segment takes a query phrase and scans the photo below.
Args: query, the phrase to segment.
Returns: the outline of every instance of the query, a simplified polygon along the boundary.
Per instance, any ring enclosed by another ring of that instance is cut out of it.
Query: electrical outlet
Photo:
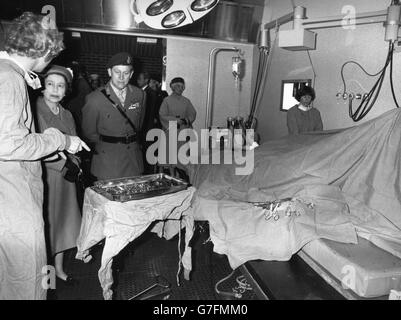
[[[349,100],[349,99],[353,100],[354,99],[359,100],[368,95],[367,94],[366,92],[365,94],[359,93],[354,93],[352,92],[348,93],[338,92],[336,95],[337,100],[341,100],[341,99],[345,101],[345,100]]]

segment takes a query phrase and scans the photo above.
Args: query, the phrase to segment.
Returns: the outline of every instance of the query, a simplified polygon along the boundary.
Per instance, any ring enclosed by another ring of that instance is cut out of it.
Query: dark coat
[[[147,99],[143,128],[144,136],[150,130],[154,128],[162,128],[159,117],[159,110],[164,98],[168,96],[168,92],[160,90],[156,91],[152,89],[148,86],[145,90],[146,95]]]
[[[85,104],[85,100],[87,95],[92,92],[92,90],[87,80],[81,76],[76,80],[75,80],[73,84],[73,88],[72,97],[70,97],[66,105],[67,109],[70,111],[74,118],[78,132],[81,133],[82,115],[82,109]]]
[[[129,136],[134,134],[134,130],[129,123],[102,93],[101,88],[87,95],[85,107],[82,110],[82,130],[84,135],[95,148],[92,159],[91,172],[98,180],[119,178],[140,175],[143,173],[143,163],[141,145],[137,142],[133,142],[129,144],[109,143],[100,140],[100,135],[119,137]],[[128,117],[133,123],[138,133],[141,129],[143,121],[146,98],[144,92],[138,88],[128,85],[124,108]],[[105,87],[106,91],[115,103],[119,101],[109,82]]]

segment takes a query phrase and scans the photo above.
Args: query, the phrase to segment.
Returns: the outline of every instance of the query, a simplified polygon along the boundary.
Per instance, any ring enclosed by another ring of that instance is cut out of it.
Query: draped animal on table
[[[235,175],[235,165],[191,165],[189,169],[191,183],[198,189],[195,204],[195,217],[206,219],[213,222],[214,226],[211,231],[216,250],[227,253],[232,267],[252,259],[279,260],[287,260],[304,245],[313,239],[325,238],[341,242],[354,243],[357,235],[371,241],[379,247],[401,258],[401,200],[400,196],[401,140],[401,110],[397,109],[385,113],[379,117],[358,126],[340,130],[286,137],[263,144],[255,152],[253,173],[245,176]],[[265,219],[265,210],[248,202],[267,202],[286,198],[314,203],[314,209],[306,210],[301,214],[288,216],[283,213],[277,221]]]

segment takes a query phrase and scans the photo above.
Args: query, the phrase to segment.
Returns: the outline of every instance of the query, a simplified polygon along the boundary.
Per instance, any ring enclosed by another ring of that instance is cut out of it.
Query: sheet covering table
[[[111,201],[88,187],[85,192],[81,230],[77,242],[77,253],[76,258],[88,263],[92,258],[89,253],[90,248],[105,238],[105,244],[102,256],[101,265],[98,274],[103,291],[103,295],[106,300],[110,300],[113,293],[111,289],[113,279],[111,270],[113,259],[127,244],[137,238],[150,226],[152,222],[160,220],[151,230],[168,239],[172,238],[184,227],[186,228],[185,237],[185,249],[180,262],[184,268],[184,275],[187,280],[192,269],[191,256],[191,249],[188,244],[193,234],[194,219],[192,213],[191,203],[195,190],[194,186],[187,189],[171,194],[139,200],[124,202]]]

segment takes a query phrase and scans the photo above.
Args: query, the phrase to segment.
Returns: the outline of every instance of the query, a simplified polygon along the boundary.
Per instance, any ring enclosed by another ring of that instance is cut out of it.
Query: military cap
[[[107,64],[107,69],[112,68],[117,65],[131,65],[132,67],[133,60],[132,56],[129,53],[125,52],[121,52],[112,56]]]

